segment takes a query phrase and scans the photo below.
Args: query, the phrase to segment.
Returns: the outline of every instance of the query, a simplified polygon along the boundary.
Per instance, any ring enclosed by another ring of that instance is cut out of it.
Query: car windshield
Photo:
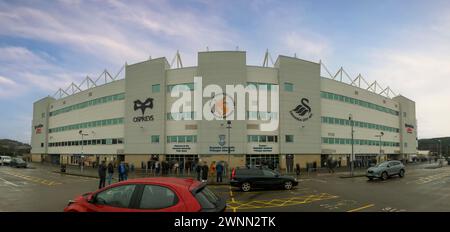
[[[382,162],[384,163],[380,163],[375,166],[376,167],[385,167],[390,163],[388,162]]]

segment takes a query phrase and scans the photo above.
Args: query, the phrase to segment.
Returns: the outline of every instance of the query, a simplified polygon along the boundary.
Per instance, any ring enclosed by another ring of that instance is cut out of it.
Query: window
[[[284,85],[284,90],[287,92],[293,92],[294,88],[293,84],[291,83],[285,82]]]
[[[127,208],[130,206],[131,199],[135,189],[135,185],[124,185],[117,187],[111,188],[99,193],[95,196],[95,203],[101,205],[106,205],[114,207]]]
[[[45,118],[45,113],[42,113],[42,118]]]
[[[203,189],[198,192],[195,196],[196,199],[199,203],[203,209],[212,209],[216,208],[216,205],[219,200],[219,198],[210,190],[206,187],[203,188]]]
[[[185,143],[186,141],[186,136],[178,136],[178,143]]]
[[[139,206],[140,209],[159,209],[168,208],[177,204],[178,202],[178,198],[174,192],[168,188],[160,186],[152,185],[145,185],[142,195],[142,197]]]
[[[267,140],[267,136],[259,136],[259,142],[266,142]]]
[[[406,112],[403,112],[403,117],[406,117]]]
[[[285,135],[285,137],[286,143],[290,143],[294,142],[294,136],[292,135]]]
[[[44,143],[41,143],[41,147],[44,147]]]
[[[152,93],[159,93],[160,91],[160,84],[154,84],[156,85],[152,85]]]
[[[159,143],[159,135],[152,135],[151,138],[151,143]]]

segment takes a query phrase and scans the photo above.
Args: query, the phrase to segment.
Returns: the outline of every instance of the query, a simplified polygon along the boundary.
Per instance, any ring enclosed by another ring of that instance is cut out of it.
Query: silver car
[[[392,176],[397,175],[400,177],[404,177],[405,173],[405,167],[402,162],[393,160],[395,161],[386,161],[379,164],[373,167],[370,167],[367,171],[366,176],[370,179],[368,180],[372,180],[375,178],[380,178],[381,180],[385,180]]]

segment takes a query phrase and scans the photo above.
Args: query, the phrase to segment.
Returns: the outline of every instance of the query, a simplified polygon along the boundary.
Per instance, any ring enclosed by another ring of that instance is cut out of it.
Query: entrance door
[[[257,165],[260,165],[259,161],[258,163],[259,159],[255,157],[251,157],[250,159],[249,166],[252,167],[257,167]]]

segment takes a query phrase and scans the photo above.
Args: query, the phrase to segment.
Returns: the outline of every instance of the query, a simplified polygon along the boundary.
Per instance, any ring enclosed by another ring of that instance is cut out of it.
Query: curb
[[[55,173],[66,175],[78,176],[82,177],[86,177],[98,179],[100,178],[96,176],[87,175],[79,174],[64,172],[56,171],[52,171]]]

